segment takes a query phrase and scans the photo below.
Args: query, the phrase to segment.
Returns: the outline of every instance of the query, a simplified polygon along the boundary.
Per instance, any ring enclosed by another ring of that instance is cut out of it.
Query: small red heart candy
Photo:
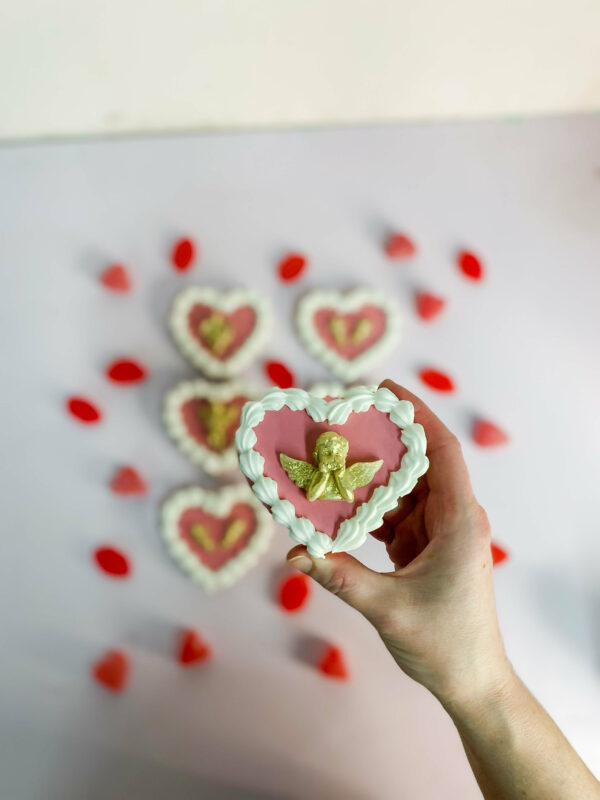
[[[416,252],[416,245],[405,235],[398,233],[391,233],[385,241],[384,247],[386,254],[391,258],[396,259],[412,257]]]
[[[307,259],[302,255],[298,253],[290,253],[283,258],[279,264],[278,271],[280,279],[285,282],[291,282],[299,279],[305,271],[307,264]]]
[[[105,269],[100,276],[101,283],[107,288],[113,291],[120,292],[128,292],[132,286],[132,282],[129,273],[123,265],[118,264],[114,264]]]
[[[81,422],[87,424],[93,424],[98,422],[102,419],[102,414],[99,408],[90,401],[81,397],[74,396],[67,399],[67,410],[72,416]]]
[[[493,566],[500,564],[508,558],[508,552],[498,545],[492,542],[491,547]]]
[[[108,652],[98,661],[92,666],[92,674],[96,681],[105,688],[116,693],[120,692],[126,687],[129,676],[129,660],[126,654],[118,650],[113,650]]]
[[[492,447],[504,444],[509,441],[509,437],[504,431],[494,424],[488,421],[481,419],[477,419],[473,425],[472,434],[473,440],[479,445],[483,447]]]
[[[184,666],[188,666],[208,659],[212,653],[211,648],[201,638],[197,632],[192,629],[185,629],[182,633],[179,643],[177,655],[177,659],[180,664]]]
[[[346,665],[344,657],[340,649],[332,645],[327,647],[318,665],[318,669],[325,675],[331,678],[342,680],[347,680],[349,677],[349,672]]]
[[[93,554],[94,559],[98,567],[105,573],[114,577],[124,578],[130,575],[131,569],[129,561],[126,555],[122,552],[113,547],[105,546],[95,550]]]
[[[137,361],[129,359],[124,359],[115,361],[106,368],[106,375],[109,380],[115,383],[121,383],[125,384],[142,382],[147,376],[147,372],[145,367]]]
[[[445,392],[451,392],[455,388],[454,383],[450,377],[444,373],[435,369],[429,368],[427,369],[423,369],[419,374],[422,381],[428,386],[436,391]]]
[[[471,280],[481,280],[483,276],[483,267],[480,259],[476,255],[471,252],[466,251],[462,251],[458,254],[457,261],[459,268],[464,275]]]
[[[273,361],[269,361],[264,364],[264,371],[269,380],[271,380],[274,384],[283,389],[292,388],[295,384],[295,379],[293,374],[283,362]]]
[[[425,292],[421,292],[416,295],[416,309],[420,318],[426,321],[430,320],[437,316],[442,310],[444,308],[446,301],[442,298]]]
[[[195,257],[195,246],[192,240],[188,238],[183,238],[175,242],[172,250],[171,259],[173,266],[177,271],[184,272],[191,268]]]
[[[144,495],[147,491],[147,485],[143,478],[134,467],[128,466],[124,466],[116,471],[109,485],[111,490],[116,494],[129,495]]]
[[[280,585],[278,598],[280,607],[285,611],[290,612],[295,612],[301,610],[306,604],[310,595],[309,578],[304,574],[300,573],[290,575],[285,578]]]

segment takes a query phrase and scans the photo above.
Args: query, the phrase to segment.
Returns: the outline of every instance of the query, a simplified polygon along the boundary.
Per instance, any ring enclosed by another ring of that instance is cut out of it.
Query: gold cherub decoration
[[[237,420],[239,416],[239,409],[232,405],[218,401],[213,401],[198,409],[198,415],[206,432],[207,438],[207,443],[215,450],[222,451],[227,447],[228,441],[228,432],[230,428]]]
[[[201,320],[198,327],[201,338],[205,341],[211,351],[218,356],[223,355],[235,337],[235,332],[233,326],[229,323],[224,314],[214,311],[208,316]]]
[[[383,464],[382,460],[367,462],[357,462],[346,469],[346,460],[349,449],[349,443],[347,439],[335,431],[327,431],[320,434],[316,441],[313,453],[313,464],[280,453],[280,462],[290,479],[300,488],[305,489],[309,502],[319,499],[330,500],[342,500],[346,502],[354,502],[354,490],[368,484]]]
[[[346,319],[339,315],[334,315],[329,322],[329,329],[337,345],[342,346],[346,346],[350,344],[357,345],[362,345],[371,334],[373,329],[373,324],[371,320],[365,317],[360,317],[353,329],[350,333],[348,323]]]

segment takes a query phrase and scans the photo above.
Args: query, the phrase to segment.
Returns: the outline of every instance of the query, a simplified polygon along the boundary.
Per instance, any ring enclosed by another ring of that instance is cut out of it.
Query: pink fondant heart
[[[382,309],[372,305],[365,305],[351,313],[342,313],[332,308],[324,308],[317,310],[314,316],[314,326],[321,338],[327,346],[345,358],[350,360],[355,358],[369,349],[382,337],[386,328],[386,318]],[[358,329],[357,325],[363,324],[361,320],[367,320],[371,330],[368,335],[356,342],[352,340]],[[337,340],[332,333],[331,324],[335,320],[344,334]]]
[[[256,326],[256,313],[250,305],[243,306],[230,313],[225,313],[220,310],[209,305],[198,303],[192,306],[188,313],[188,320],[189,332],[199,345],[210,352],[211,356],[221,361],[225,361],[233,355],[250,335]],[[228,325],[233,328],[233,338],[227,347],[221,352],[214,352],[201,334],[200,327],[203,320],[212,314],[217,314],[223,317]]]
[[[199,507],[192,507],[185,510],[180,517],[178,523],[179,534],[184,541],[205,567],[214,571],[218,570],[243,550],[253,535],[256,528],[256,519],[254,511],[248,504],[237,503],[225,517],[218,517],[208,513]],[[244,525],[246,529],[233,546],[224,547],[224,540],[225,532],[232,523]],[[207,533],[211,542],[210,549],[201,543],[193,533],[194,527],[201,525]]]

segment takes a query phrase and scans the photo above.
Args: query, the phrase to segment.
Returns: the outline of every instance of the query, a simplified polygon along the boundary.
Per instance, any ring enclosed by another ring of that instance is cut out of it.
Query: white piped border
[[[218,475],[237,468],[238,458],[234,442],[220,453],[203,446],[192,437],[185,423],[181,410],[185,402],[194,399],[205,399],[209,401],[230,401],[236,397],[255,398],[258,394],[256,389],[243,382],[235,381],[218,384],[210,383],[201,379],[179,382],[167,392],[164,399],[163,420],[167,431],[178,447],[194,464],[201,467],[209,474]]]
[[[176,491],[164,502],[161,511],[161,530],[168,552],[179,565],[196,583],[200,584],[208,591],[212,591],[230,586],[254,565],[268,546],[273,527],[271,517],[262,504],[258,502],[246,485],[236,484],[215,491],[211,491],[195,486]],[[198,557],[180,535],[178,525],[180,517],[185,510],[192,507],[200,507],[208,513],[218,517],[224,517],[236,503],[243,503],[251,506],[255,514],[257,526],[255,531],[245,548],[218,570],[212,570],[202,564]]]
[[[235,376],[248,366],[263,344],[269,329],[271,320],[271,312],[267,301],[252,290],[244,288],[221,292],[211,287],[192,286],[185,289],[175,297],[169,318],[169,327],[174,340],[186,358],[196,367],[208,376],[214,378],[227,378]],[[226,313],[230,313],[242,306],[251,306],[256,315],[256,325],[248,336],[228,359],[221,360],[213,356],[207,349],[202,347],[190,332],[188,322],[189,312],[195,304],[207,305]]]
[[[426,454],[426,437],[422,426],[414,421],[414,406],[408,401],[398,399],[389,389],[359,386],[347,390],[343,397],[329,401],[313,396],[301,389],[272,389],[259,400],[247,403],[244,407],[236,438],[241,470],[249,480],[258,499],[270,507],[275,520],[288,528],[290,535],[296,542],[306,545],[309,553],[322,558],[326,553],[352,550],[363,544],[368,533],[382,524],[384,514],[397,506],[397,499],[411,492],[420,476],[426,472],[429,464]],[[407,450],[402,459],[399,469],[391,473],[387,485],[375,488],[369,500],[358,506],[355,515],[341,523],[335,540],[317,530],[309,519],[297,516],[293,504],[287,500],[280,499],[276,481],[264,475],[264,457],[254,449],[258,439],[254,430],[264,418],[267,411],[277,411],[285,406],[298,411],[303,410],[316,422],[328,422],[332,424],[344,424],[351,413],[362,413],[373,407],[386,414],[402,430],[401,439]]]
[[[296,326],[299,338],[310,353],[318,359],[338,377],[345,382],[353,381],[360,376],[387,353],[399,338],[400,312],[395,302],[384,294],[366,287],[361,287],[345,293],[322,290],[314,290],[305,295],[299,302],[296,313]],[[332,308],[341,313],[355,312],[365,305],[377,306],[384,312],[386,323],[385,330],[380,338],[369,348],[353,359],[346,359],[328,346],[316,329],[314,322],[315,313],[321,309]]]

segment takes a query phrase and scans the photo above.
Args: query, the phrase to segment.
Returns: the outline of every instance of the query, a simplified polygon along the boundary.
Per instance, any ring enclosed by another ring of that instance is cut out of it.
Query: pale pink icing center
[[[178,523],[179,534],[189,547],[197,556],[203,565],[212,570],[218,570],[245,548],[256,530],[256,518],[254,510],[246,504],[240,503],[234,505],[226,517],[216,517],[198,507],[188,508],[182,514]],[[231,549],[224,549],[219,546],[228,525],[237,518],[246,521],[247,530]],[[202,548],[190,532],[193,524],[203,524],[207,529],[216,545],[215,551],[209,552]]]
[[[190,436],[202,446],[217,453],[222,451],[216,449],[208,443],[205,426],[200,417],[199,411],[208,406],[210,402],[203,398],[192,398],[181,405],[181,414],[187,430]],[[231,401],[227,401],[227,406],[235,406],[238,412],[237,416],[231,423],[227,431],[227,448],[233,443],[234,436],[236,431],[239,426],[239,419],[241,414],[241,410],[248,398],[242,397],[234,397]]]
[[[314,325],[317,332],[330,349],[349,360],[353,359],[368,349],[381,338],[386,329],[386,315],[382,309],[372,305],[365,305],[355,312],[347,313],[340,312],[333,308],[323,308],[316,311],[313,318]],[[372,329],[369,335],[359,344],[354,344],[350,341],[340,345],[333,336],[329,327],[331,320],[335,317],[341,317],[346,323],[346,329],[350,337],[360,319],[368,319],[372,325]]]
[[[202,304],[195,304],[190,310],[188,317],[188,327],[195,340],[215,358],[222,361],[227,360],[243,343],[254,329],[256,325],[256,313],[251,306],[242,306],[230,313],[225,313],[216,308]],[[235,334],[233,339],[227,348],[219,355],[213,352],[199,334],[199,325],[204,318],[210,316],[213,312],[222,313],[229,324],[233,326]]]
[[[316,423],[303,411],[294,411],[285,406],[279,411],[267,411],[263,420],[255,429],[257,440],[255,448],[265,459],[264,474],[277,482],[279,498],[288,500],[294,505],[297,516],[305,517],[312,521],[316,529],[334,538],[342,521],[354,515],[358,506],[369,498],[376,487],[387,484],[390,472],[398,470],[406,448],[400,439],[401,430],[383,413],[373,408],[361,413],[352,413],[344,425],[331,425],[327,423]],[[319,434],[327,430],[338,431],[349,440],[350,446],[347,462],[348,467],[357,461],[370,461],[383,459],[384,463],[371,483],[355,491],[355,503],[333,500],[308,501],[304,490],[298,489],[287,475],[280,463],[279,456],[283,453],[293,458],[311,462],[315,441]]]

